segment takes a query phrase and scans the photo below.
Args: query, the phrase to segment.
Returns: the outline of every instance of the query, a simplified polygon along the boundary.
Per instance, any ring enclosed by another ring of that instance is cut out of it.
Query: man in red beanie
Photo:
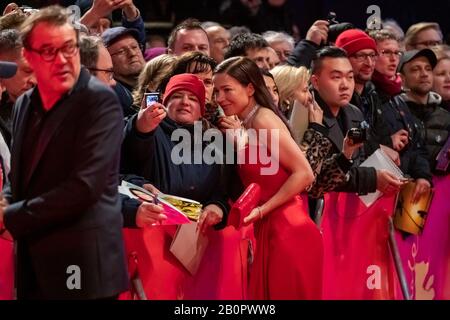
[[[341,48],[346,51],[354,73],[355,86],[351,102],[361,110],[365,119],[369,123],[371,130],[371,137],[365,144],[365,152],[369,155],[380,147],[399,165],[399,153],[392,149],[394,140],[403,139],[404,130],[391,135],[390,130],[383,116],[381,99],[375,89],[374,85],[371,81],[372,76],[375,69],[375,64],[378,57],[376,42],[368,35],[364,31],[357,29],[349,29],[340,34],[336,40],[336,46]]]
[[[361,94],[367,82],[370,81],[375,67],[375,63],[378,57],[376,42],[363,31],[358,29],[350,29],[340,34],[336,40],[336,46],[345,50],[349,58],[353,68],[355,79],[355,91]]]

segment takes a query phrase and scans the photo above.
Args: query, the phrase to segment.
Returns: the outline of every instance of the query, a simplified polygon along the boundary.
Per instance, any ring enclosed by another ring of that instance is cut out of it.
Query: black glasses
[[[56,48],[50,47],[38,50],[36,49],[31,48],[27,48],[27,50],[38,53],[44,61],[48,62],[52,62],[55,59],[58,52],[61,52],[65,58],[69,58],[77,54],[79,48],[79,44],[77,43],[69,43],[59,48]]]
[[[124,56],[129,53],[134,53],[138,51],[139,50],[140,52],[140,48],[139,45],[135,44],[130,46],[125,46],[123,47],[119,50],[109,55],[113,56],[117,55]]]
[[[107,69],[93,68],[89,68],[87,69],[93,72],[105,72],[107,74],[108,80],[112,80],[113,79],[114,71],[111,69]]]
[[[362,62],[368,59],[369,58],[373,61],[374,61],[378,58],[378,54],[376,53],[364,54],[366,53],[358,53],[351,56],[351,57],[355,58],[358,62]]]
[[[403,52],[399,51],[383,50],[381,50],[380,53],[382,56],[393,57],[398,57],[400,58],[403,54]]]

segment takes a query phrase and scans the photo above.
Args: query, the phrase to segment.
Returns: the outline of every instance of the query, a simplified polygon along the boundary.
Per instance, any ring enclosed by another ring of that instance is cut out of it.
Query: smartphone
[[[414,177],[413,179],[412,177],[408,175],[404,175],[404,176],[400,178],[401,181],[407,183],[405,182],[410,182],[414,181]]]
[[[315,97],[314,89],[312,88],[311,87],[310,91],[312,99],[312,103],[315,103],[316,102]]]
[[[145,93],[145,97],[146,105],[148,106],[152,106],[154,103],[159,102],[160,102],[160,93],[158,92],[152,92],[150,93]]]

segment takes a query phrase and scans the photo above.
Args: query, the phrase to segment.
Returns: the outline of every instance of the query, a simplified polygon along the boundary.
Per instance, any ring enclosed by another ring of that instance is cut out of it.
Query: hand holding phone
[[[152,93],[147,93],[143,94],[145,95],[146,106],[149,107],[153,105],[154,103],[159,102],[160,102],[160,93],[158,92],[150,92]]]
[[[136,125],[137,132],[144,133],[152,132],[167,115],[167,108],[160,103],[159,102],[159,93],[145,93],[144,98],[141,104],[141,108],[137,114]]]
[[[161,96],[159,92],[153,92],[149,93],[146,93],[144,94],[145,98],[145,103],[147,107],[151,107],[152,106],[156,103],[159,103],[159,107],[160,107],[167,113],[168,111],[166,107],[161,104]]]

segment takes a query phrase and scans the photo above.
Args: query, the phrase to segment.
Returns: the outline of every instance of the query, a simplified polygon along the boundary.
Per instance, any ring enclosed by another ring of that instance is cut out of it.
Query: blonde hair
[[[450,59],[450,46],[446,45],[439,45],[431,48],[435,54],[438,62],[441,60],[446,59]]]
[[[296,67],[285,65],[280,65],[282,66],[277,66],[270,71],[278,88],[279,94],[279,99],[283,109],[285,104],[289,104],[293,102],[294,94],[298,87],[302,84],[308,83],[310,78],[310,74],[308,70],[303,66],[298,68]]]
[[[442,32],[438,23],[430,22],[420,22],[409,27],[405,35],[404,43],[407,50],[411,50],[410,49],[415,47],[415,43],[417,39],[417,35],[421,32],[427,29],[433,29],[437,31],[442,39],[443,37]]]
[[[144,94],[147,90],[154,91],[158,90],[162,80],[169,74],[172,72],[177,59],[174,55],[164,54],[159,56],[158,56],[148,62],[147,62],[139,76],[137,85],[136,89],[132,92],[133,99],[133,103],[136,107],[140,107]]]

